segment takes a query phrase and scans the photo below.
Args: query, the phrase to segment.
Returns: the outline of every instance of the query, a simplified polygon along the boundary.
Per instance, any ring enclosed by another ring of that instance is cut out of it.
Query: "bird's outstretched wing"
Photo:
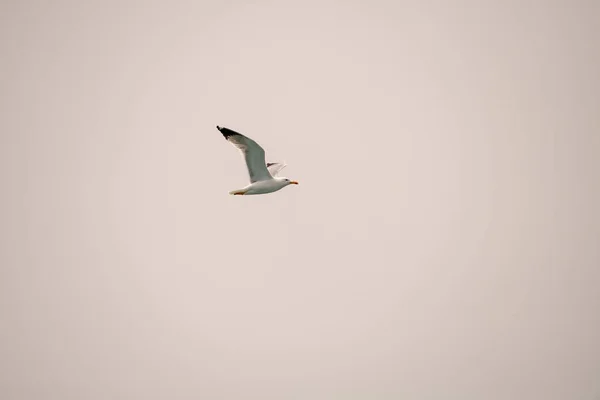
[[[268,170],[273,177],[276,177],[281,170],[285,168],[288,164],[275,162],[276,163],[267,163],[266,165]]]
[[[251,183],[272,179],[272,177],[265,163],[265,153],[263,148],[251,139],[239,133],[224,127],[217,126],[217,128],[229,142],[242,152],[246,163]]]

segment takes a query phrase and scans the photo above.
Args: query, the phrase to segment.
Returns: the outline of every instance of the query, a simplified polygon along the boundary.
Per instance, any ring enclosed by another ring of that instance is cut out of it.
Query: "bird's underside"
[[[274,179],[270,179],[272,180],[259,181],[251,184],[241,189],[231,191],[230,194],[235,195],[254,195],[271,193],[279,190],[286,186],[287,186]]]

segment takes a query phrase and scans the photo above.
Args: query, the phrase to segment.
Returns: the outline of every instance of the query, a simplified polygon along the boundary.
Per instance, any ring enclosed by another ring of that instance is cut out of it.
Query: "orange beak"
[[[296,181],[290,181],[290,184],[298,185],[299,183]]]

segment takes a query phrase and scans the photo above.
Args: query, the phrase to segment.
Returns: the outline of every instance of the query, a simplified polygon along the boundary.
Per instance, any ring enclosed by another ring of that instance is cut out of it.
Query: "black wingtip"
[[[228,129],[223,127],[221,127],[217,125],[216,127],[223,135],[226,140],[230,135],[227,133]]]
[[[217,126],[217,128],[227,140],[230,136],[238,135],[242,135],[237,132],[236,132],[224,127]]]

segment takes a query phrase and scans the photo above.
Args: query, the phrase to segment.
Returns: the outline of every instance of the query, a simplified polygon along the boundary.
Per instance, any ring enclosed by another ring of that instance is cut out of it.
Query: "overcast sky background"
[[[600,3],[592,1],[162,1],[56,1],[3,1],[0,5],[0,393],[2,400],[211,399],[375,399],[600,400],[600,162]],[[214,127],[218,124],[245,133],[266,147],[268,161],[287,161],[285,175],[301,183],[271,195],[239,197],[227,193],[248,183],[242,158]]]

